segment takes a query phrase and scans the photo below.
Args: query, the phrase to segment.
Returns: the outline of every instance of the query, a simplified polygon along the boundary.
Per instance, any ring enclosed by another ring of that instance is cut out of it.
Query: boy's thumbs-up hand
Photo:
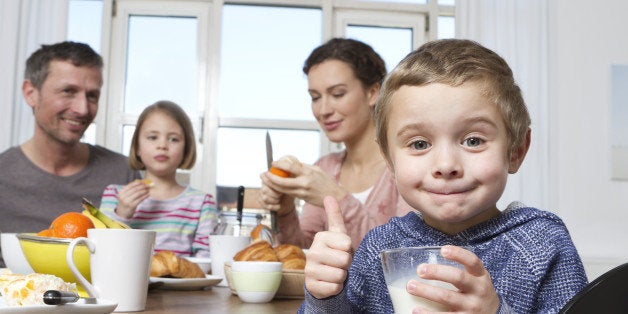
[[[305,272],[305,284],[307,289],[311,295],[319,299],[325,298],[331,296],[336,295],[342,291],[343,287],[352,258],[352,246],[351,239],[347,234],[341,210],[336,200],[332,197],[327,196],[323,199],[325,210],[327,215],[328,231],[322,231],[317,233],[310,248],[307,252]]]
[[[328,230],[335,233],[341,233],[347,236],[347,230],[345,226],[344,220],[342,216],[342,212],[337,201],[333,197],[327,196],[323,200],[326,213],[327,217]]]

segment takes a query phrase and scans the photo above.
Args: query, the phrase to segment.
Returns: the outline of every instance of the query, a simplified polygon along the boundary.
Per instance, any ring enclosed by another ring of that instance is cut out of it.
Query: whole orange
[[[54,219],[49,228],[50,232],[50,236],[55,237],[62,238],[66,238],[87,237],[87,229],[95,228],[93,222],[86,216],[80,213],[76,212],[67,212]]]

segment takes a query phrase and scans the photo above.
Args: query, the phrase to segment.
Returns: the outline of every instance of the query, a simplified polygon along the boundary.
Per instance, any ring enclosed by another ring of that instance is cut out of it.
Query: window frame
[[[103,0],[102,41],[101,48],[104,59],[110,61],[105,64],[103,92],[101,103],[100,111],[96,119],[96,143],[122,153],[123,125],[135,125],[138,116],[125,115],[122,107],[124,95],[124,73],[125,65],[120,63],[126,52],[126,42],[113,35],[128,32],[128,19],[120,19],[127,14],[142,12],[147,15],[196,16],[198,20],[199,98],[200,117],[199,126],[199,158],[196,166],[190,172],[189,184],[207,191],[216,191],[217,158],[216,139],[220,127],[241,128],[296,130],[311,130],[320,132],[320,149],[321,155],[342,149],[341,145],[334,144],[328,140],[315,121],[236,118],[224,118],[219,116],[217,109],[220,67],[220,51],[222,27],[222,6],[230,4],[314,8],[322,10],[322,34],[321,43],[333,37],[344,35],[344,28],[348,23],[368,26],[399,27],[413,27],[413,50],[425,41],[435,39],[437,35],[437,16],[454,16],[454,5],[439,5],[437,0],[427,0],[426,4],[391,3],[387,2],[348,0],[149,0]],[[425,24],[412,22],[413,17],[424,20]],[[397,16],[397,22],[393,23],[391,16]]]

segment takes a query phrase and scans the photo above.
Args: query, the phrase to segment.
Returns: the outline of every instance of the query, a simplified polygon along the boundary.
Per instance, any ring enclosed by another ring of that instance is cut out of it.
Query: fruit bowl
[[[20,233],[16,235],[19,240],[23,252],[26,259],[32,268],[36,273],[51,274],[63,279],[65,282],[76,283],[80,296],[87,297],[87,294],[77,281],[70,270],[66,261],[66,253],[69,243],[74,239],[38,236],[33,233]],[[90,252],[84,244],[78,244],[74,252],[74,260],[78,269],[87,280],[91,281],[90,270]]]

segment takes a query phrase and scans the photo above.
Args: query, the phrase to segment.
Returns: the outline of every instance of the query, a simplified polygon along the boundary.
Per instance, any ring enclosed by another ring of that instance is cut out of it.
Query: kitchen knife
[[[269,171],[271,167],[272,166],[273,156],[272,144],[270,136],[268,131],[267,129],[266,136],[266,151],[267,167]],[[277,224],[277,212],[273,210],[270,211],[271,221],[271,226],[273,233],[277,234],[279,232]]]
[[[267,167],[269,171],[271,167],[273,159],[273,152],[271,139],[268,130],[266,133],[266,151]]]

